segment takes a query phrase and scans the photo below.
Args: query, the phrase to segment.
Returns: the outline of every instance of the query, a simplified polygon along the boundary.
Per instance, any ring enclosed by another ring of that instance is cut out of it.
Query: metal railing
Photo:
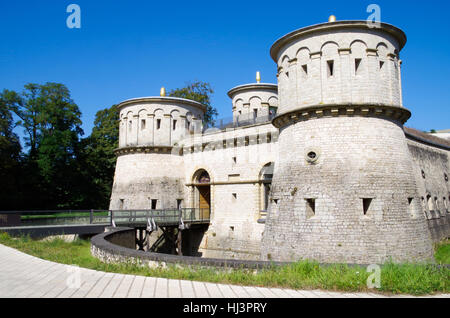
[[[151,219],[159,225],[176,225],[182,222],[187,223],[204,223],[209,222],[210,216],[210,209],[204,209],[184,208],[182,209],[144,210],[123,210],[119,211],[105,210],[51,210],[29,211],[0,211],[0,228],[14,228],[52,226],[91,225],[110,225],[114,224],[118,225],[126,224],[130,225],[139,224],[145,224]]]
[[[66,226],[68,225],[111,224],[111,218],[108,210],[41,210],[37,211],[0,211],[0,227],[22,227],[45,226]]]
[[[213,125],[205,126],[203,127],[203,131],[206,131],[208,129],[214,128],[222,130],[232,128],[242,127],[252,125],[266,123],[270,122],[273,118],[277,117],[275,113],[263,115],[256,116],[252,113],[247,114],[243,114],[233,117],[223,118],[215,120]]]
[[[153,220],[157,225],[174,225],[182,223],[207,223],[210,219],[210,209],[190,208],[183,208],[181,209],[172,209],[150,210],[131,210],[111,211],[111,218],[116,225],[129,224],[127,225],[146,224],[149,220]]]

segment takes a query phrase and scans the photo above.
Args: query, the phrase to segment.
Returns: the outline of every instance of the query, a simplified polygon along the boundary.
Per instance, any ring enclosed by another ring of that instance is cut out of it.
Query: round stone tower
[[[242,122],[251,121],[258,118],[267,120],[269,118],[277,112],[278,100],[277,85],[268,83],[260,83],[260,73],[257,71],[256,83],[241,85],[233,88],[228,92],[228,96],[232,99],[233,121],[238,123]]]
[[[278,66],[278,84],[279,104],[277,116],[272,123],[279,128],[279,159],[275,166],[270,206],[263,237],[261,255],[264,260],[290,261],[312,259],[322,262],[381,263],[391,259],[395,261],[424,261],[432,258],[432,243],[416,190],[411,159],[402,126],[412,114],[402,105],[399,53],[406,42],[406,36],[400,29],[388,24],[381,23],[379,28],[371,28],[366,21],[338,21],[332,22],[306,27],[290,33],[275,42],[271,49],[271,55]]]
[[[130,99],[120,103],[118,107],[120,112],[119,147],[116,151],[117,161],[110,205],[110,210],[149,209],[168,209],[181,207],[184,196],[183,189],[184,167],[182,157],[175,151],[178,142],[182,140],[185,136],[201,128],[201,121],[206,110],[202,104],[194,101],[180,98],[166,97],[164,89],[162,89],[161,96]]]

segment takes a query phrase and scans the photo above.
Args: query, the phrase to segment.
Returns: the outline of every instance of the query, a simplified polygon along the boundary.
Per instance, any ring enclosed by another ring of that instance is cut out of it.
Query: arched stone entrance
[[[195,189],[194,194],[193,203],[194,201],[194,206],[198,211],[200,218],[205,219],[210,217],[211,203],[211,185],[210,187],[211,180],[209,175],[207,171],[203,169],[197,171],[194,175],[193,181]]]

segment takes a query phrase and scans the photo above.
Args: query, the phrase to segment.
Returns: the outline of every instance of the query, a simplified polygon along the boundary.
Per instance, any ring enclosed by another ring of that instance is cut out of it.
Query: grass
[[[435,258],[438,263],[443,264],[450,264],[450,240],[448,239],[436,244],[435,245]]]
[[[450,292],[450,269],[417,264],[395,264],[389,263],[382,266],[381,271],[381,287],[377,289],[368,289],[367,280],[370,274],[364,267],[351,267],[344,265],[319,266],[317,262],[304,261],[282,266],[257,271],[245,269],[222,269],[185,267],[170,265],[164,268],[151,268],[130,264],[106,264],[95,258],[90,254],[90,241],[77,240],[69,243],[59,239],[39,241],[24,237],[18,238],[12,238],[6,234],[0,234],[0,243],[17,249],[25,253],[51,261],[102,271],[146,276],[242,285],[302,289],[317,289],[352,292],[375,291],[391,294],[399,294],[403,293],[415,295]],[[450,243],[446,241],[436,246],[436,257],[440,263],[448,262],[450,255]]]

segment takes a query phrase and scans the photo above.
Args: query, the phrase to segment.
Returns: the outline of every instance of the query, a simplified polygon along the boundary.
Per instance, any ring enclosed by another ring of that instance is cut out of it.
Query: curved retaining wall
[[[281,262],[257,261],[204,258],[155,253],[140,251],[134,249],[135,230],[131,228],[121,227],[115,228],[108,228],[107,232],[94,236],[91,240],[91,252],[93,256],[106,263],[130,263],[147,265],[150,267],[164,267],[168,264],[173,264],[189,266],[192,265],[208,267],[242,268],[257,269],[266,268],[281,265],[286,265],[289,263]]]

